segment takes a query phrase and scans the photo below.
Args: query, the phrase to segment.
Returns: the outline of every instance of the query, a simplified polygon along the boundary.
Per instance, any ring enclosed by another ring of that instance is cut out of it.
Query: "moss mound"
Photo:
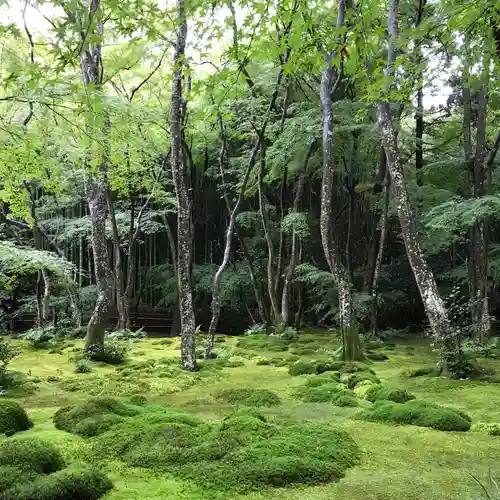
[[[102,472],[95,470],[63,470],[46,476],[41,476],[30,482],[17,484],[3,492],[0,496],[0,500],[97,500],[106,494],[113,486],[112,482]]]
[[[368,421],[395,424],[401,424],[412,425],[431,428],[444,431],[468,431],[470,428],[470,417],[460,411],[429,402],[418,400],[414,400],[401,404],[390,402],[383,402],[375,403],[371,408],[361,411],[358,415],[359,419]]]
[[[259,366],[270,366],[279,367],[288,366],[290,362],[290,361],[283,358],[274,357],[272,358],[260,357],[256,359],[255,364]]]
[[[126,417],[137,415],[141,411],[138,407],[126,404],[116,399],[108,397],[91,398],[79,405],[68,406],[61,408],[54,414],[53,419],[56,428],[62,430],[76,434],[89,437],[101,434],[122,421]]]
[[[412,369],[405,371],[404,375],[409,378],[413,378],[425,376],[438,376],[439,372],[438,368],[434,365],[432,366],[424,366],[413,369]]]
[[[317,387],[334,382],[340,382],[340,378],[337,372],[327,372],[325,373],[308,378],[305,384],[308,387]]]
[[[10,440],[0,443],[0,467],[14,467],[29,472],[34,472],[38,474],[49,474],[61,470],[65,464],[62,456],[58,450],[49,443],[33,438],[19,440]]]
[[[243,491],[271,486],[284,486],[297,483],[313,484],[336,480],[343,476],[346,469],[357,463],[359,456],[358,448],[348,435],[326,424],[306,423],[284,427],[268,422],[264,416],[252,409],[240,408],[218,423],[207,424],[197,421],[190,424],[174,422],[160,421],[160,413],[139,416],[131,418],[99,436],[93,443],[94,456],[119,459],[131,466],[138,466],[161,471],[168,471],[182,478],[188,479],[204,487],[222,490]]]
[[[11,401],[0,401],[0,433],[4,433],[11,435],[17,432],[30,429],[33,425],[25,411],[17,402]]]
[[[365,399],[371,402],[382,401],[391,401],[397,403],[403,403],[412,400],[416,397],[410,394],[405,390],[401,389],[391,389],[384,386],[380,384],[371,384],[367,389],[364,396]]]
[[[239,339],[236,346],[240,348],[252,350],[260,350],[274,352],[282,352],[288,349],[289,342],[277,336],[262,334],[253,334],[251,335],[247,335]]]
[[[376,375],[371,371],[364,371],[360,371],[345,373],[343,373],[340,378],[341,382],[345,384],[349,389],[354,389],[358,384],[369,382],[373,384],[380,384],[380,381]]]
[[[336,382],[330,380],[329,382],[314,386],[308,385],[298,388],[295,392],[295,396],[305,402],[326,402],[331,403],[336,406],[346,406],[353,407],[358,406],[358,402],[351,392],[347,390],[345,386]]]
[[[267,407],[279,405],[281,401],[278,395],[271,391],[266,389],[226,389],[220,391],[215,395],[216,399],[222,400],[232,404],[253,407],[265,406]]]
[[[475,424],[471,427],[471,431],[473,432],[477,432],[487,434],[493,436],[500,436],[500,423],[488,423],[480,422],[476,424]]]
[[[290,365],[288,370],[290,375],[295,376],[306,374],[320,374],[328,372],[337,372],[344,367],[344,363],[342,362],[309,361],[299,360],[294,363]]]
[[[337,430],[326,424],[311,422],[281,428],[276,435],[266,439],[257,439],[245,446],[237,448],[217,462],[198,462],[190,464],[179,472],[181,476],[194,481],[204,487],[241,492],[269,487],[283,487],[295,484],[319,484],[338,480],[344,476],[346,470],[359,462],[359,451],[355,443],[345,432]]]

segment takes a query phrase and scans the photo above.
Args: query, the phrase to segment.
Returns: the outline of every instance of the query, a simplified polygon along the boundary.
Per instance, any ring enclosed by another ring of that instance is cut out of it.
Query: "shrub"
[[[91,367],[89,362],[85,359],[81,359],[77,361],[76,361],[74,369],[75,374],[76,373],[88,373],[91,371]]]
[[[6,342],[0,341],[0,385],[4,375],[7,369],[8,365],[12,360],[15,357],[19,354],[10,344]]]
[[[141,329],[134,331],[126,328],[124,329],[116,330],[106,334],[106,339],[113,340],[113,341],[120,340],[136,340],[143,339],[147,338],[147,334]]]
[[[475,424],[471,427],[471,431],[474,432],[478,432],[487,434],[493,436],[500,436],[500,423],[488,423],[480,422],[476,424]]]
[[[470,417],[460,411],[429,402],[417,400],[412,400],[403,404],[399,404],[391,402],[382,402],[376,403],[371,407],[360,412],[358,418],[362,420],[385,423],[413,425],[424,427],[428,427],[444,431],[468,431],[470,428]]]
[[[108,430],[109,428],[122,421],[122,417],[133,416],[139,414],[140,408],[128,405],[116,399],[107,397],[89,398],[86,402],[76,405],[63,407],[56,411],[53,417],[54,424],[57,429],[64,430],[68,432],[85,436],[91,436],[96,435]]]
[[[364,398],[370,402],[381,401],[391,401],[397,403],[404,403],[411,400],[415,399],[415,396],[409,394],[406,390],[402,389],[393,389],[387,388],[380,384],[373,384],[366,390]]]
[[[261,324],[256,324],[251,326],[243,333],[247,336],[254,335],[263,335],[267,334],[265,325]]]
[[[295,328],[291,327],[287,327],[277,335],[282,340],[288,343],[293,343],[299,341],[300,337],[299,333]]]
[[[31,428],[33,424],[28,417],[25,411],[17,402],[4,400],[5,401],[0,401],[0,433],[8,433],[10,436],[16,432],[27,430]]]
[[[306,374],[311,374],[316,373],[316,366],[314,362],[310,361],[299,360],[289,366],[288,373],[292,376],[296,376]]]
[[[33,438],[28,439],[3,441],[0,445],[0,466],[10,466],[29,471],[33,471],[39,474],[48,474],[60,470],[64,467],[64,461],[61,454],[52,444]]]
[[[253,407],[264,406],[274,406],[279,405],[281,401],[278,395],[271,391],[266,389],[253,389],[250,388],[246,389],[227,389],[219,391],[215,396],[217,399],[225,401],[231,404]]]
[[[96,345],[92,346],[87,350],[86,355],[90,360],[103,362],[109,364],[121,364],[126,360],[129,349],[128,345],[117,341],[113,341],[100,345]]]
[[[57,335],[57,329],[52,325],[43,327],[37,326],[30,329],[28,331],[21,335],[21,338],[30,342],[31,346],[37,349],[41,349],[49,347],[49,343],[55,339]]]
[[[20,483],[31,481],[38,476],[34,471],[30,471],[24,470],[20,468],[12,466],[0,466],[0,493]],[[0,499],[2,496],[0,495]]]
[[[103,472],[96,470],[62,470],[46,476],[39,477],[33,481],[28,483],[16,485],[2,494],[1,500],[98,500],[114,487],[111,481]]]

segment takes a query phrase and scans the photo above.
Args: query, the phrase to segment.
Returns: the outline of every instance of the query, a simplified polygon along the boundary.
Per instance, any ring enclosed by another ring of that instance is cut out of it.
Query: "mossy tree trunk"
[[[340,326],[343,342],[343,359],[350,360],[356,359],[361,355],[357,350],[360,344],[355,322],[353,306],[353,287],[347,270],[340,258],[340,253],[333,240],[331,233],[333,188],[334,178],[333,135],[333,102],[332,97],[339,78],[335,81],[336,71],[333,65],[336,53],[332,52],[326,56],[324,69],[322,74],[320,90],[320,97],[322,113],[323,135],[323,172],[321,192],[320,231],[324,253],[338,291]],[[347,6],[345,0],[339,0],[338,7],[337,28],[339,29],[343,26]]]
[[[452,326],[443,301],[439,293],[435,278],[424,256],[409,197],[403,166],[403,161],[398,146],[393,107],[388,101],[384,101],[379,104],[377,112],[379,128],[387,158],[387,164],[391,179],[392,188],[407,254],[433,334],[440,348],[442,368],[444,372],[454,375],[462,371],[466,363],[461,347],[459,332]],[[390,0],[388,18],[389,41],[388,50],[386,76],[389,82],[394,73],[394,64],[398,31],[398,23],[397,19],[399,0]]]
[[[177,0],[177,34],[175,46],[173,63],[174,67],[172,85],[170,130],[171,148],[171,167],[178,208],[177,217],[177,273],[181,328],[181,365],[185,370],[193,371],[197,369],[195,352],[196,346],[196,328],[190,277],[190,269],[192,237],[191,208],[187,184],[186,159],[183,150],[183,137],[182,133],[183,121],[183,95],[182,90],[187,30],[187,22],[186,18],[184,0]]]

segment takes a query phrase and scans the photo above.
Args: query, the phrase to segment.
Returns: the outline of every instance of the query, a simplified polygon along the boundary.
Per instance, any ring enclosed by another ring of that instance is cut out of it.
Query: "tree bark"
[[[459,332],[453,328],[443,301],[439,293],[436,281],[432,272],[424,257],[419,235],[416,228],[415,219],[408,194],[402,159],[397,144],[396,126],[393,120],[393,114],[390,102],[384,101],[378,105],[377,115],[379,128],[387,158],[387,164],[391,179],[391,184],[396,204],[406,250],[420,293],[428,320],[436,341],[440,347],[442,370],[453,375],[458,375],[464,367],[465,362],[461,348]],[[393,75],[393,69],[398,31],[397,14],[400,0],[390,0],[389,6],[388,23],[389,39],[386,74],[387,82]]]
[[[178,207],[177,220],[177,271],[181,324],[181,365],[185,370],[193,371],[197,369],[195,352],[196,346],[196,328],[190,277],[190,259],[192,238],[191,231],[191,206],[186,179],[186,160],[183,151],[182,129],[183,109],[182,84],[187,32],[187,22],[186,18],[184,0],[177,0],[177,34],[173,61],[174,67],[172,87],[170,132],[171,142],[171,166]]]
[[[342,352],[345,360],[353,360],[360,356],[360,347],[359,336],[354,324],[353,295],[352,284],[346,269],[340,258],[340,254],[334,243],[331,232],[333,186],[334,174],[333,139],[333,123],[332,96],[337,85],[333,81],[336,72],[332,64],[336,54],[334,52],[327,55],[325,64],[321,79],[320,94],[323,128],[323,171],[321,195],[320,229],[322,244],[325,256],[338,290],[340,326],[342,338]],[[339,0],[338,9],[337,25],[339,29],[343,26],[346,9],[346,0]]]

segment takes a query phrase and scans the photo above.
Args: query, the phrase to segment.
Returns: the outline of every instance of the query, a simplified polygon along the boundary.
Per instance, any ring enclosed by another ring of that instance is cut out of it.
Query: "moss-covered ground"
[[[72,357],[80,346],[78,340],[58,354],[51,354],[46,350],[35,350],[16,340],[21,352],[8,368],[29,374],[36,381],[31,394],[16,394],[15,400],[24,406],[34,424],[32,429],[16,434],[15,439],[41,437],[59,446],[67,461],[76,465],[88,459],[88,440],[55,428],[52,417],[60,407],[85,401],[90,396],[145,396],[149,402],[183,409],[207,421],[221,419],[235,408],[238,398],[247,397],[240,389],[267,389],[280,398],[267,403],[265,392],[260,394],[263,403],[256,402],[260,412],[277,422],[300,422],[306,420],[329,422],[350,434],[362,451],[361,463],[346,471],[346,476],[338,482],[315,486],[267,489],[240,495],[233,492],[220,492],[204,489],[168,473],[128,467],[123,462],[109,461],[104,467],[116,486],[105,498],[109,500],[220,499],[275,500],[469,500],[480,498],[481,490],[474,478],[500,477],[500,438],[483,432],[445,432],[412,425],[392,425],[361,420],[354,417],[370,403],[360,399],[361,408],[336,406],[330,402],[313,403],[297,397],[297,389],[317,375],[289,375],[288,365],[299,357],[303,360],[323,359],[336,347],[327,335],[311,334],[302,346],[308,354],[301,355],[297,346],[279,352],[274,345],[269,351],[236,346],[238,338],[230,338],[217,344],[217,348],[233,349],[230,367],[210,367],[194,375],[179,372],[171,358],[179,355],[177,339],[169,346],[152,339],[133,342],[129,363],[120,367],[93,364],[90,373],[75,374]],[[458,381],[426,376],[410,378],[406,375],[409,371],[435,362],[435,356],[426,341],[400,343],[394,348],[380,350],[390,359],[369,364],[384,386],[390,389],[403,389],[417,398],[464,411],[472,417],[472,424],[500,422],[500,386],[493,379],[482,381]],[[480,360],[500,372],[500,362]],[[287,359],[286,363],[265,363],[269,360]]]

